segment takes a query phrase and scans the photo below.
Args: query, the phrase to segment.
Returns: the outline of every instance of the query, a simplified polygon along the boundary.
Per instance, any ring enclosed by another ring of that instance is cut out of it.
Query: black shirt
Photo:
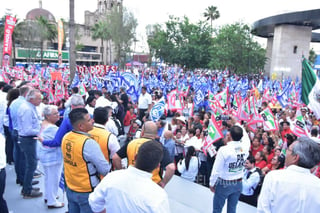
[[[128,101],[128,97],[126,93],[122,93],[120,96],[120,101],[121,99],[123,103],[122,104],[124,108],[124,112],[126,113],[127,111]]]

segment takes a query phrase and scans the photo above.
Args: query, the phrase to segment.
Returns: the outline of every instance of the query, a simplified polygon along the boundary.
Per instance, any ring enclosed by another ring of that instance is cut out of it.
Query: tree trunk
[[[40,60],[41,68],[43,65],[43,43],[44,43],[42,39],[40,42]]]
[[[101,55],[101,59],[99,64],[103,63],[102,64],[104,63],[103,58],[104,60],[104,48],[103,39],[101,39],[101,45],[100,49]]]
[[[70,43],[69,56],[69,60],[70,78],[70,83],[71,83],[75,75],[76,67],[76,59],[75,40],[75,32],[74,13],[74,6],[75,0],[69,0],[69,17],[70,15],[69,22],[69,39]]]

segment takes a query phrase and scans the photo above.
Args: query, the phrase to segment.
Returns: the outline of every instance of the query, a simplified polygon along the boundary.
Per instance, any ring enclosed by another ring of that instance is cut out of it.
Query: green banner
[[[41,57],[41,51],[39,50],[21,49],[18,49],[17,52],[17,58],[33,58],[40,59]],[[56,50],[44,50],[43,53],[43,59],[49,59],[54,60],[54,59],[58,60],[58,51]],[[68,60],[69,56],[69,53],[67,52],[62,52],[62,59],[64,60]]]

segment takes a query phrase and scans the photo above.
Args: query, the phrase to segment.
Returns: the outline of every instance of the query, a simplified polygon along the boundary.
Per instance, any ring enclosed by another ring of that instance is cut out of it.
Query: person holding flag
[[[234,118],[231,119],[234,124],[230,129],[230,133],[232,140],[228,142],[225,146],[221,147],[217,153],[216,159],[213,166],[210,178],[210,190],[215,193],[213,201],[213,213],[220,213],[225,203],[225,200],[228,199],[228,203],[227,210],[228,213],[236,212],[236,208],[242,189],[242,181],[244,166],[245,161],[249,155],[250,144],[250,140],[248,135],[245,129],[238,123],[236,123]]]

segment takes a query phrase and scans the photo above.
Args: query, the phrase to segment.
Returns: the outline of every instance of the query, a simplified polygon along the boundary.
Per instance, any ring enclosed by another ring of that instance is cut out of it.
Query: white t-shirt
[[[93,212],[100,212],[106,208],[106,212],[115,212],[119,213],[138,212],[166,213],[170,213],[169,203],[167,194],[165,190],[151,180],[152,174],[138,169],[129,165],[128,169],[115,171],[108,174],[100,183],[89,196],[89,203]]]
[[[146,93],[144,95],[141,93],[138,100],[138,109],[148,109],[150,103],[151,104],[152,102],[152,98],[150,94]]]

